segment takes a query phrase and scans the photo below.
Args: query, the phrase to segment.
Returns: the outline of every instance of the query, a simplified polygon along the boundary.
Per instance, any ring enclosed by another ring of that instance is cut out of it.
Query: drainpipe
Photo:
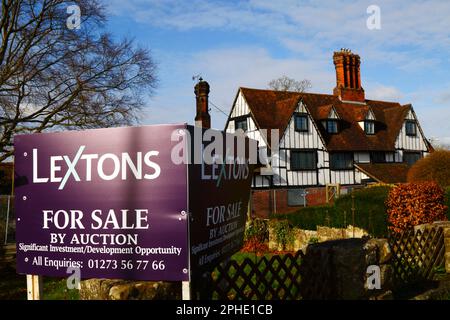
[[[276,197],[276,191],[277,190],[273,189],[273,201],[274,213],[276,216],[277,212]]]

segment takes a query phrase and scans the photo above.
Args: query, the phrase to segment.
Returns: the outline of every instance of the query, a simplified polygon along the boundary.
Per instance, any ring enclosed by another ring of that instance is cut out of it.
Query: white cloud
[[[412,103],[426,132],[441,137],[449,137],[450,109],[449,86],[429,78],[431,74],[437,74],[449,68],[450,36],[450,0],[413,0],[391,1],[385,0],[327,1],[321,2],[309,0],[302,1],[294,0],[277,1],[269,0],[229,1],[221,0],[213,1],[199,0],[188,1],[176,0],[110,0],[107,6],[112,15],[128,17],[141,24],[146,24],[159,28],[184,32],[202,30],[237,31],[269,38],[292,53],[294,57],[275,58],[266,49],[256,46],[239,44],[231,48],[214,49],[190,54],[164,52],[163,58],[159,60],[163,75],[157,97],[150,103],[152,107],[147,117],[149,122],[184,121],[193,117],[195,103],[191,76],[200,73],[211,83],[211,100],[228,112],[238,87],[242,86],[265,87],[268,81],[283,74],[299,79],[310,79],[313,85],[312,92],[331,93],[335,83],[334,69],[331,59],[332,50],[347,47],[360,54],[365,67],[378,68],[391,68],[397,72],[396,79],[384,74],[375,78],[361,74],[367,98]],[[367,30],[367,6],[377,4],[381,9],[381,30]],[[224,116],[213,110],[213,125],[219,128],[223,127]],[[422,88],[421,82],[428,85]]]
[[[434,107],[431,105],[423,106],[419,108],[416,103],[414,108],[419,119],[421,125],[424,131],[426,136],[430,138],[436,138],[439,140],[443,139],[446,140],[449,134],[450,113],[448,108]]]
[[[441,137],[443,138],[438,138],[437,141],[439,145],[444,146],[450,146],[450,137]]]
[[[373,85],[369,84],[365,86],[365,94],[367,99],[375,100],[388,101],[400,101],[402,100],[404,96],[402,92],[398,89],[394,87],[390,86],[386,86],[378,83]]]
[[[404,100],[411,103],[414,108],[427,137],[441,139],[441,138],[450,136],[450,83],[443,83],[442,87],[436,88],[428,86],[406,93]]]
[[[319,60],[283,59],[273,58],[266,49],[255,47],[242,47],[238,48],[210,50],[190,55],[182,55],[178,58],[172,57],[170,63],[166,62],[162,65],[170,65],[170,69],[164,72],[172,72],[174,77],[178,79],[178,83],[173,86],[167,86],[163,83],[156,98],[152,102],[146,120],[152,123],[169,119],[173,122],[191,121],[195,114],[195,100],[193,90],[194,82],[191,81],[191,76],[201,72],[202,77],[210,83],[211,87],[210,100],[227,113],[229,112],[235,96],[239,87],[266,88],[269,81],[284,75],[297,79],[309,79],[312,83],[311,92],[332,92],[335,76],[333,70],[329,69]],[[217,128],[223,128],[226,117],[212,106],[213,125]]]
[[[138,22],[161,27],[185,30],[197,28],[210,29],[216,28],[274,35],[279,38],[292,37],[305,37],[319,41],[326,41],[330,44],[346,43],[352,45],[371,42],[390,47],[395,46],[411,45],[427,49],[438,48],[450,48],[449,36],[450,32],[450,2],[446,0],[431,0],[426,2],[419,0],[409,0],[397,1],[379,0],[375,2],[381,9],[381,30],[367,30],[366,23],[368,16],[366,9],[374,1],[368,0],[346,1],[341,0],[324,2],[287,0],[283,1],[261,0],[253,1],[217,1],[195,0],[191,1],[175,0],[111,0],[108,8],[112,14],[130,16]]]

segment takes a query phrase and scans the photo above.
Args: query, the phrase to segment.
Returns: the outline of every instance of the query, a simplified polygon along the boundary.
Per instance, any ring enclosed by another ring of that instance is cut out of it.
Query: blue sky
[[[376,0],[338,1],[310,1],[288,0],[283,1],[257,0],[242,1],[114,0],[106,2],[109,18],[108,27],[115,35],[135,38],[138,44],[150,49],[158,65],[159,86],[154,96],[149,98],[145,107],[142,122],[146,124],[182,122],[193,122],[195,105],[192,76],[200,74],[211,84],[210,100],[228,114],[238,88],[242,86],[260,88],[265,88],[271,79],[284,75],[301,80],[305,78],[312,81],[310,92],[331,93],[335,83],[335,74],[332,59],[333,52],[343,48],[349,48],[361,56],[362,83],[368,99],[379,99],[413,104],[426,136],[450,144],[450,0],[421,1],[417,0],[387,1]],[[370,15],[366,10],[371,4],[380,7],[381,29],[369,30],[365,24]],[[227,117],[212,107],[211,115],[213,127],[222,129]]]

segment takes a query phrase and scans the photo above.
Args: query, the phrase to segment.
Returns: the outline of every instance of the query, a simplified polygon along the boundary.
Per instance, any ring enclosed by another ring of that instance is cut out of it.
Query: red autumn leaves
[[[400,232],[417,225],[439,221],[447,220],[446,212],[448,207],[445,204],[445,197],[443,189],[435,182],[423,182],[421,183],[414,183],[399,185],[392,189],[389,194],[388,198],[386,202],[389,227],[390,231]]]

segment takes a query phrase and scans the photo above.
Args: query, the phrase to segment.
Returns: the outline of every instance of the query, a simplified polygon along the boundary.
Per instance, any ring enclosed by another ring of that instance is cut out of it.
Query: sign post
[[[191,297],[191,292],[190,281],[183,281],[182,284],[182,300],[192,300]]]
[[[27,299],[30,300],[40,300],[42,296],[43,285],[42,284],[42,277],[37,275],[28,275],[26,276],[27,284]]]

